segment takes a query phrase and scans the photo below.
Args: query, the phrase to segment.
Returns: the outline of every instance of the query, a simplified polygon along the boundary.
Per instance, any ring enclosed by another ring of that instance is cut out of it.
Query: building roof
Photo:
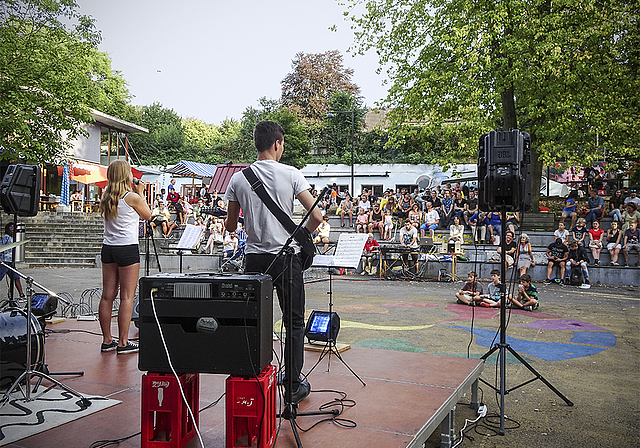
[[[224,193],[233,174],[240,171],[250,165],[245,163],[246,164],[218,164],[216,167],[216,171],[208,188],[208,192],[212,194],[215,189],[220,193]]]
[[[131,134],[134,133],[149,133],[148,129],[107,114],[91,108],[90,112],[93,118],[98,122],[108,127],[122,132]]]
[[[183,160],[177,164],[171,167],[164,170],[164,172],[169,173],[176,175],[188,176],[203,177],[213,177],[217,170],[216,165],[213,165]]]

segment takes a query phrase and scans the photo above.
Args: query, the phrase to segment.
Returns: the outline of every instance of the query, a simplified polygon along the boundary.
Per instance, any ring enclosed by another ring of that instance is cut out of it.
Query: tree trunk
[[[504,123],[503,128],[504,131],[508,131],[512,129],[518,129],[517,120],[515,107],[515,103],[513,91],[513,87],[510,87],[501,93],[501,97],[503,118]]]

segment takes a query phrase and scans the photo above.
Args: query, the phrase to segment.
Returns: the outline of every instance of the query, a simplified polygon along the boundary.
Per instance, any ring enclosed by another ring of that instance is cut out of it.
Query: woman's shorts
[[[612,243],[608,243],[607,246],[607,250],[610,251],[614,249],[614,248],[621,249],[621,244]]]
[[[130,245],[114,246],[103,245],[101,252],[101,259],[102,263],[115,263],[120,267],[124,267],[132,265],[136,263],[140,263],[140,257],[138,244],[134,244]]]
[[[573,213],[576,212],[576,209],[570,210],[566,208],[565,207],[562,211],[562,214],[567,214],[565,215],[569,216]]]

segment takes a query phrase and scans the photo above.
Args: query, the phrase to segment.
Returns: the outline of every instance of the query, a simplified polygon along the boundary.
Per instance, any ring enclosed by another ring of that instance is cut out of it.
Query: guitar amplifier
[[[141,278],[139,282],[140,344],[138,370],[160,373],[171,372],[151,303],[151,295],[172,364],[177,373],[206,373],[250,376],[257,375],[272,361],[273,295],[271,276],[259,274],[252,275],[199,273],[195,274],[158,274]]]

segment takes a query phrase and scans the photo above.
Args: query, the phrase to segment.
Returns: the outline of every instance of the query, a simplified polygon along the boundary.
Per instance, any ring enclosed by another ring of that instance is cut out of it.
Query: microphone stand
[[[150,225],[150,221],[145,221],[146,232],[145,251],[145,270],[146,276],[150,276],[150,265],[149,267],[150,260],[149,243],[149,239],[151,239],[158,267],[158,271],[162,272],[160,264],[154,237],[153,236],[153,230]]]
[[[325,411],[313,411],[297,413],[298,404],[292,403],[292,393],[293,377],[291,374],[291,368],[293,365],[292,326],[293,314],[292,308],[293,278],[292,274],[294,250],[290,245],[299,231],[328,189],[326,186],[308,211],[294,231],[287,240],[267,269],[264,273],[269,273],[276,262],[286,254],[286,259],[285,263],[287,271],[286,284],[287,285],[288,297],[286,302],[288,327],[286,328],[285,349],[285,365],[289,366],[290,373],[287,377],[287,386],[285,392],[285,410],[276,416],[289,420],[296,443],[298,448],[302,448],[303,446],[298,433],[297,426],[295,421],[297,416],[330,415],[337,416],[340,412],[336,409]]]

